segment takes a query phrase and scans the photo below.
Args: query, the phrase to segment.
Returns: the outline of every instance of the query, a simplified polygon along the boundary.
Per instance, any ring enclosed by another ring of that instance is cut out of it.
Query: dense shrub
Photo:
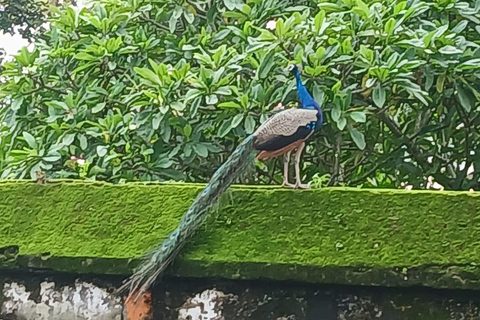
[[[53,177],[93,178],[117,182],[121,180],[169,180],[205,181],[240,141],[270,115],[277,104],[291,105],[296,101],[295,84],[283,68],[293,62],[304,63],[304,78],[307,86],[326,111],[326,125],[306,149],[303,173],[332,185],[342,184],[391,187],[406,183],[424,187],[429,176],[449,189],[467,189],[478,184],[480,170],[467,175],[468,168],[478,168],[480,159],[478,154],[480,121],[477,108],[480,96],[479,63],[480,2],[472,3],[450,0],[440,0],[428,2],[391,0],[379,1],[347,0],[329,2],[273,0],[176,1],[158,0],[99,0],[91,9],[78,11],[68,8],[54,11],[50,32],[36,42],[35,52],[23,50],[13,62],[5,63],[0,88],[1,149],[0,170],[4,177],[32,177],[40,168]],[[269,167],[258,162],[256,174],[250,176],[249,182],[269,182],[282,179],[272,160]]]
[[[31,40],[35,36],[40,36],[45,30],[43,25],[46,21],[49,12],[48,7],[49,4],[56,4],[56,0],[0,0],[0,32],[12,34],[18,33],[24,38]]]

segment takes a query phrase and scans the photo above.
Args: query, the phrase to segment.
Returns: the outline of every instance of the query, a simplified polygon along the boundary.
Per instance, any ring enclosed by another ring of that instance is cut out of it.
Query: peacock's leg
[[[295,156],[295,171],[296,179],[295,188],[307,189],[311,187],[310,186],[309,184],[304,184],[301,182],[300,167],[300,160],[302,152],[305,146],[305,144],[303,141],[302,144],[297,148]]]
[[[290,156],[291,152],[289,152],[284,155],[284,180],[282,186],[285,187],[294,187],[294,185],[288,182],[288,178],[289,164]]]

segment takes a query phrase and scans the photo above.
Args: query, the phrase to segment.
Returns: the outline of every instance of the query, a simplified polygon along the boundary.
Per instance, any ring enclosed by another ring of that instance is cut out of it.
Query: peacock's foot
[[[310,187],[310,183],[308,184],[304,184],[300,182],[297,181],[297,182],[294,187],[294,188],[299,189],[309,189]]]
[[[284,180],[283,184],[282,182],[282,187],[296,188],[295,187],[295,185],[291,183],[287,182],[289,181]]]

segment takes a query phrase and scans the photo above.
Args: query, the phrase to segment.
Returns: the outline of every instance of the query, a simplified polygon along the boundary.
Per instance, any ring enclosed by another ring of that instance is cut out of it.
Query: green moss
[[[233,278],[263,278],[317,282],[392,285],[422,284],[435,286],[480,287],[477,282],[480,272],[471,264],[478,261],[480,246],[480,194],[464,192],[441,192],[339,188],[299,191],[270,187],[235,186],[218,211],[212,213],[204,226],[189,243],[170,272],[175,275],[210,276]],[[203,185],[173,184],[129,184],[121,186],[98,183],[60,181],[42,185],[16,181],[12,182],[0,182],[0,247],[19,246],[19,256],[9,267],[35,266],[65,271],[116,273],[125,274],[137,262],[128,260],[140,256],[157,243],[176,227],[179,220]]]

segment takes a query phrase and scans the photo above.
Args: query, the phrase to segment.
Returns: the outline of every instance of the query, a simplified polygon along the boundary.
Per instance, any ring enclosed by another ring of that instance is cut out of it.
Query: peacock
[[[136,292],[136,298],[149,289],[183,247],[187,239],[203,222],[212,206],[218,202],[219,198],[240,175],[254,159],[255,154],[257,160],[264,160],[284,155],[284,179],[283,186],[298,188],[308,188],[309,186],[302,183],[300,175],[300,157],[305,146],[305,142],[316,130],[320,129],[323,123],[323,114],[319,105],[310,94],[302,82],[300,71],[296,65],[288,66],[288,71],[293,73],[296,81],[297,92],[300,102],[300,108],[295,108],[284,110],[267,119],[253,134],[249,136],[238,146],[227,160],[213,175],[210,181],[203,191],[198,195],[182,219],[178,227],[169,235],[167,239],[144,258],[143,262],[135,269],[134,273],[118,291],[130,289],[130,298]],[[295,168],[296,184],[288,183],[288,170],[291,152],[296,150],[295,159]]]

